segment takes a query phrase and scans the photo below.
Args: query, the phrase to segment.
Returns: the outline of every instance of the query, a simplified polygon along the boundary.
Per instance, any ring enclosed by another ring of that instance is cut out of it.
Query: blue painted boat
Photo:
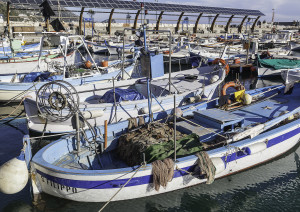
[[[40,43],[32,43],[34,44],[20,45],[20,51],[25,52],[39,51],[40,47]],[[0,54],[8,54],[12,53],[11,48],[9,42],[5,45],[0,47]],[[20,43],[22,42],[20,41],[19,41]]]
[[[48,71],[42,72],[32,72],[27,74],[7,75],[0,77],[0,101],[4,102],[8,101],[17,102],[21,101],[26,94],[37,90],[44,85],[49,82],[57,80],[63,80],[69,83],[74,86],[79,86],[90,84],[102,82],[106,82],[121,75],[121,68],[113,68],[110,66],[104,68],[100,71],[92,71],[87,69],[82,73],[70,73],[66,72],[65,76],[61,73],[57,73]],[[134,58],[126,61],[125,72],[130,76],[134,72],[136,59],[137,59],[138,55]],[[121,64],[121,61],[115,61],[113,65],[117,63]]]
[[[143,165],[129,166],[115,154],[120,141],[118,139],[127,129],[127,121],[109,125],[107,135],[108,139],[107,148],[102,148],[104,142],[103,127],[97,128],[97,139],[90,143],[83,139],[79,139],[74,135],[64,137],[46,146],[35,155],[31,162],[33,185],[33,192],[42,192],[59,197],[76,201],[91,202],[100,202],[124,200],[150,196],[175,190],[202,183],[207,183],[209,178],[210,183],[215,179],[227,176],[266,162],[288,151],[298,143],[300,137],[299,102],[300,104],[299,94],[300,85],[296,84],[289,95],[284,94],[285,86],[277,86],[249,91],[247,95],[251,95],[255,101],[247,105],[242,105],[238,108],[223,110],[217,106],[221,104],[221,99],[214,100],[204,103],[196,104],[182,107],[183,116],[178,115],[176,130],[188,134],[195,136],[195,140],[209,159],[205,159],[204,163],[212,167],[213,172],[204,174],[197,171],[198,157],[193,154],[177,156],[173,169],[172,178],[165,187],[155,190],[153,171],[154,163],[148,164],[143,163],[143,159],[139,160]],[[154,120],[162,120],[172,111],[167,111],[154,114]],[[86,138],[93,137],[91,131],[86,131]],[[103,153],[96,152],[99,147]],[[174,159],[174,152],[169,156]],[[129,130],[128,135],[133,132]]]

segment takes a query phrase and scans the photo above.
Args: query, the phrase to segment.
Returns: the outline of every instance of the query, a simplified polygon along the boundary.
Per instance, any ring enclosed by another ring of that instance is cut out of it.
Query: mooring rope
[[[99,212],[103,211],[105,207],[109,204],[116,195],[128,184],[137,173],[141,168],[145,166],[145,164],[142,164],[135,172],[127,182],[113,195],[105,204],[99,211]]]
[[[5,119],[10,117],[21,105],[24,100],[25,100],[26,96],[24,97],[23,97],[19,104],[10,114],[5,117],[1,118],[0,121],[4,120]]]

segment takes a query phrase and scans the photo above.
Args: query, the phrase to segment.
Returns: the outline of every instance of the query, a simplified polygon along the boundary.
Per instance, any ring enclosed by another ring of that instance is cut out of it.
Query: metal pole
[[[10,37],[11,30],[10,29],[10,4],[12,3],[8,2],[7,3],[7,12],[6,10],[7,16],[7,23],[8,37]],[[3,48],[4,50],[4,47]]]
[[[152,112],[150,98],[151,98],[150,94],[151,96],[150,91],[149,78],[147,78],[147,88],[148,98],[148,102],[149,116],[149,122],[150,122],[154,121],[152,119]]]
[[[171,63],[171,47],[172,41],[171,40],[172,38],[171,31],[168,32],[170,33],[169,40],[169,94],[171,94],[171,68],[172,70]]]
[[[115,81],[114,83],[115,78],[113,76],[113,89],[114,103],[115,116],[115,120],[117,124],[117,109],[116,102],[115,87]]]
[[[84,24],[84,37],[85,35],[85,20],[83,18]]]
[[[85,48],[85,49],[92,61],[95,66],[95,68],[96,68],[99,73],[100,71],[97,65],[90,52],[88,49],[88,48],[85,41],[82,36],[79,36],[79,37],[83,44]],[[76,36],[69,36],[69,38],[74,38],[72,37],[77,38],[78,38],[78,36],[74,35]],[[80,52],[79,50],[78,52]]]
[[[247,53],[246,60],[246,64],[248,64],[249,56],[249,52],[250,44],[249,35],[248,33],[247,47]]]
[[[146,35],[146,31],[145,24],[143,24],[143,28],[144,40],[144,46],[146,52],[147,50],[147,46]]]
[[[92,36],[93,38],[94,30],[94,26],[93,19],[91,20],[92,22]]]
[[[78,110],[75,115],[76,117],[76,132],[77,146],[77,153],[81,152],[80,151],[80,126],[79,119],[79,115]]]
[[[122,80],[124,80],[124,71],[125,67],[124,69],[125,54],[125,28],[123,31],[123,42],[122,57]]]
[[[174,113],[173,111],[174,115],[174,161],[175,161],[177,160],[176,155],[176,114],[177,116],[176,111],[176,95],[174,95]]]

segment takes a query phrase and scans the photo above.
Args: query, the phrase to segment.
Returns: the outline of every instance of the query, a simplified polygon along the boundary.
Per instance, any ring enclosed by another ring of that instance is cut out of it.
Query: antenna
[[[272,26],[274,22],[275,10],[273,7],[272,12],[273,10],[272,15]]]

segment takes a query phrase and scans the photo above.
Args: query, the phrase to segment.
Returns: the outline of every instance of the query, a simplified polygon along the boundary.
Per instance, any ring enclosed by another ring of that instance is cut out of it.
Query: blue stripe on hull
[[[124,185],[129,179],[115,179],[103,181],[94,181],[74,180],[61,178],[52,176],[45,173],[37,169],[37,173],[41,175],[42,177],[47,179],[41,179],[47,181],[47,180],[66,186],[85,189],[105,189],[118,188]],[[291,138],[296,135],[300,133],[300,127],[293,130],[277,137],[269,140],[267,143],[267,149],[286,140]],[[153,179],[152,175],[146,175],[148,176],[137,177],[133,178],[125,187],[136,186],[152,183]],[[222,156],[222,160],[226,163],[228,163],[239,159],[248,156],[248,155],[241,151],[239,151],[223,157]],[[187,175],[187,173],[183,171],[177,171],[175,170],[173,178],[183,177],[181,176]],[[190,172],[194,170],[195,165],[186,167],[182,169]]]
[[[89,181],[75,180],[67,179],[56,177],[46,174],[39,170],[36,170],[38,174],[45,178],[47,178],[43,180],[47,180],[66,186],[73,187],[85,189],[105,189],[118,188],[123,186],[129,179],[117,179],[101,181]],[[135,186],[152,183],[153,179],[152,175],[145,175],[147,176],[137,177],[133,178],[126,186],[127,187]],[[188,174],[186,173],[188,172],[180,171],[175,171],[174,174],[173,178],[181,177]],[[191,171],[194,169],[195,165],[184,168],[182,170]]]

